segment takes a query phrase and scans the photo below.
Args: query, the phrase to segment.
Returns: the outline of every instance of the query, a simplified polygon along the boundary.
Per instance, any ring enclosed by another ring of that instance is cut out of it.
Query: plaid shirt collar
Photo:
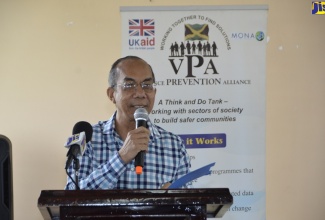
[[[117,131],[115,129],[116,111],[115,110],[115,112],[107,122],[105,123],[103,131],[104,134],[112,134]],[[150,140],[153,140],[155,138],[160,138],[160,133],[154,124],[148,118],[147,125],[150,132]]]

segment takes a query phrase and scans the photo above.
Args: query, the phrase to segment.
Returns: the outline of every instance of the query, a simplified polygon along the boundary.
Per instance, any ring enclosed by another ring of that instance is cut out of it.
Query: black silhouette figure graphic
[[[170,57],[183,57],[186,55],[196,54],[200,55],[204,57],[220,57],[217,53],[218,48],[216,43],[217,42],[213,41],[212,45],[208,42],[210,41],[205,41],[201,42],[201,40],[199,41],[193,41],[191,44],[189,41],[185,42],[180,42],[180,44],[179,45],[176,41],[173,43],[171,43],[170,50]]]

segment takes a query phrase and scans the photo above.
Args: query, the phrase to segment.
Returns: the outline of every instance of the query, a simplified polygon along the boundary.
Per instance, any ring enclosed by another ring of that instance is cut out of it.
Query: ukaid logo
[[[312,14],[323,14],[324,16],[325,12],[325,2],[312,2]]]
[[[141,50],[154,49],[155,43],[155,20],[153,19],[129,19],[129,49],[134,50]]]

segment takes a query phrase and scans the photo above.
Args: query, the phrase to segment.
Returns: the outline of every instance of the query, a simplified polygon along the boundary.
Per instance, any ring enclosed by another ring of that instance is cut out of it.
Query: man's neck
[[[116,131],[124,142],[125,138],[126,139],[128,132],[135,129],[135,121],[122,120],[118,120],[118,118],[116,118],[115,123],[115,127]]]

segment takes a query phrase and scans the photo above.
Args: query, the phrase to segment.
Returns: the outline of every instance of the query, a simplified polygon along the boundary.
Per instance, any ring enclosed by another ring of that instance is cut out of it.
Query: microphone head
[[[73,135],[83,132],[85,132],[86,136],[86,142],[89,142],[90,141],[92,137],[93,129],[90,123],[83,121],[79,121],[81,122],[77,122],[73,128]]]
[[[134,117],[136,121],[139,120],[143,120],[147,121],[148,119],[148,113],[146,109],[144,108],[137,108],[134,113]]]

